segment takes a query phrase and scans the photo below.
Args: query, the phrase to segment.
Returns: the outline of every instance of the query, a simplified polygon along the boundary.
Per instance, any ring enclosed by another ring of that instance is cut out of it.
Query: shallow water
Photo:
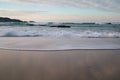
[[[120,49],[120,38],[49,38],[43,37],[45,38],[41,37],[1,37],[0,40],[0,48],[2,49],[6,49],[21,50],[63,50],[78,49]]]

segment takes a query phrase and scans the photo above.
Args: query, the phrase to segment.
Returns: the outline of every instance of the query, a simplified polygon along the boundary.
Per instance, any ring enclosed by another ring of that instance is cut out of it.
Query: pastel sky
[[[8,17],[13,18],[30,21],[41,21],[46,22],[50,21],[65,22],[120,22],[120,0],[0,0],[0,16],[3,17]]]

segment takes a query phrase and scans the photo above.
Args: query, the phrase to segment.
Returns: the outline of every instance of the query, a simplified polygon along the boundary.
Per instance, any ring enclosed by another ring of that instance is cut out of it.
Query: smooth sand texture
[[[74,49],[120,49],[120,38],[56,38],[36,37],[32,38],[34,37],[0,37],[0,48],[3,49],[10,49],[25,50],[59,50]]]
[[[81,50],[55,51],[20,51],[4,50],[0,50],[0,80],[120,80],[120,50]]]

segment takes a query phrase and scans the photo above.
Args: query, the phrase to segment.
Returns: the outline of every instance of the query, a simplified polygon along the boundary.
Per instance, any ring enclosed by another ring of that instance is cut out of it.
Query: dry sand
[[[120,50],[75,50],[57,51],[22,51],[4,50],[0,50],[0,80],[120,80]]]

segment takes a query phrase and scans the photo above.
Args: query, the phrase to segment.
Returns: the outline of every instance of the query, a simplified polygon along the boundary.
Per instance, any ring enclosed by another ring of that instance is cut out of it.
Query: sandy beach
[[[120,80],[120,0],[0,0],[0,80]]]
[[[5,50],[0,50],[0,80],[120,80],[120,50],[75,50],[57,51],[23,51]]]
[[[30,37],[29,38],[25,37],[1,37],[0,40],[0,80],[120,80],[120,39],[118,38],[115,39],[111,38],[100,39],[98,38],[88,38],[90,39],[82,38],[78,39],[64,38],[55,38],[57,39],[49,38],[42,38],[38,37],[34,38]]]

